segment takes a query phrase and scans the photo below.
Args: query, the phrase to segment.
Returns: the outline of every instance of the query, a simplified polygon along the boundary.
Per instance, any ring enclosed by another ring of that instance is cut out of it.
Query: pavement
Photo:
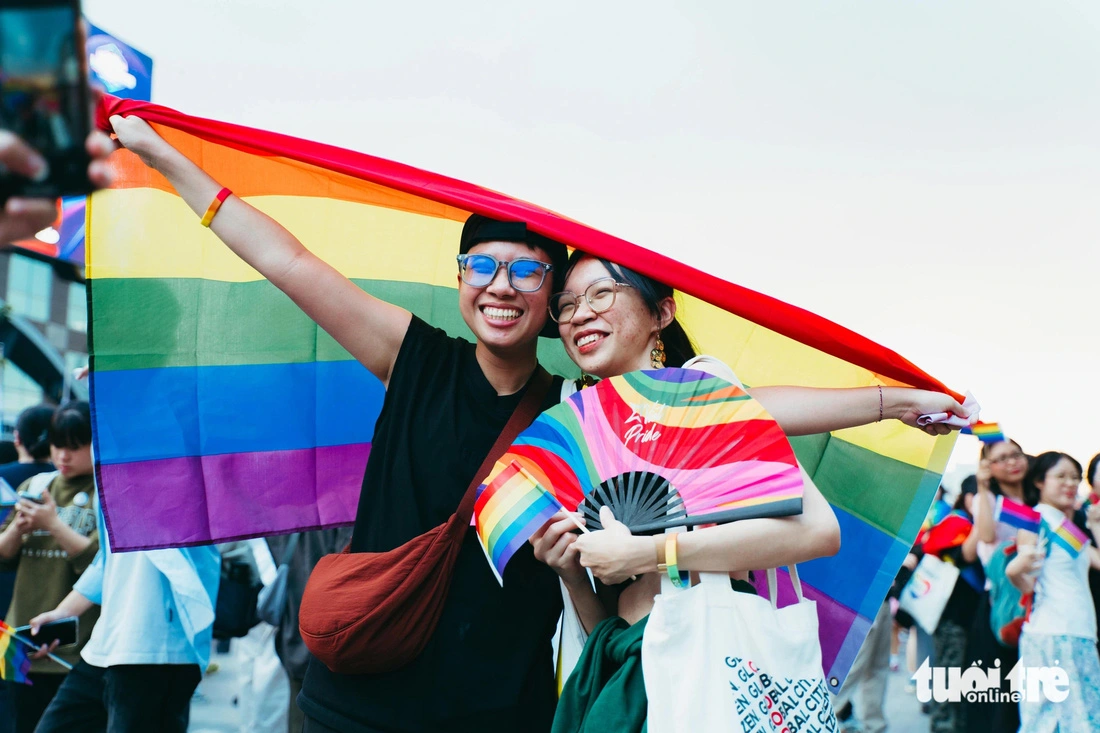
[[[238,640],[233,640],[228,654],[213,652],[211,662],[217,665],[217,669],[205,675],[192,700],[189,733],[237,733],[241,731],[241,697],[243,693],[243,684]],[[890,676],[887,685],[886,716],[890,733],[926,733],[929,729],[929,717],[923,714],[914,692],[905,690],[910,674],[904,671],[886,673]],[[247,733],[255,733],[256,729],[251,729]]]
[[[239,678],[240,662],[234,644],[230,644],[230,653],[224,654],[217,652],[216,645],[211,657],[211,665],[214,671],[208,671],[200,683],[192,699],[190,718],[189,733],[225,733],[241,731],[240,696],[242,692],[242,683]]]

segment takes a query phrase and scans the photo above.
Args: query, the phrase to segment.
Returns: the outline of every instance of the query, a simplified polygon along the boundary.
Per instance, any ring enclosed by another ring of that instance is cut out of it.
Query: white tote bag
[[[909,613],[917,624],[928,634],[934,633],[959,576],[959,570],[952,564],[944,561],[935,555],[924,554],[899,596],[899,608]]]
[[[804,599],[795,567],[789,572],[799,602],[778,609],[776,603],[776,571],[768,570],[769,599],[732,590],[728,574],[699,572],[700,584],[680,591],[663,578],[662,593],[656,599],[643,636],[642,663],[648,702],[648,730],[652,733],[697,733],[701,731],[734,730],[744,733],[779,733],[783,731],[838,730],[822,669],[816,602]]]

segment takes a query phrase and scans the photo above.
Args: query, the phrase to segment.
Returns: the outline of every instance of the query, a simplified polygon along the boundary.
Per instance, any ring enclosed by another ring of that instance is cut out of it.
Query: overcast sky
[[[957,390],[975,392],[986,420],[997,421],[1030,452],[1065,450],[1084,462],[1100,450],[1097,317],[1100,312],[1100,4],[1092,2],[880,2],[557,2],[378,3],[361,1],[207,0],[160,4],[143,0],[84,0],[89,19],[154,57],[154,101],[194,114],[301,136],[420,166],[523,198],[828,317],[898,351]],[[961,437],[952,462],[973,463],[977,443]]]

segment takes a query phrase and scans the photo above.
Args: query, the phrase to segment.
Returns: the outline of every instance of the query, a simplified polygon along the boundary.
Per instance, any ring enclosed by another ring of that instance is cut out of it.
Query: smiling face
[[[650,310],[638,292],[630,287],[620,286],[611,308],[599,314],[593,312],[584,297],[587,288],[596,281],[613,276],[597,258],[584,257],[570,270],[565,283],[565,290],[581,297],[580,301],[570,320],[559,323],[559,331],[568,356],[585,372],[600,378],[615,376],[634,370],[651,368],[650,355],[662,324]],[[664,323],[671,321],[675,311],[675,303],[669,298],[661,303],[661,315]]]
[[[480,288],[467,285],[458,275],[459,308],[464,320],[480,343],[493,352],[504,354],[534,351],[539,334],[548,319],[548,301],[553,285],[552,279],[548,274],[538,291],[526,293],[517,291],[510,285],[505,268],[500,268],[489,285]],[[469,254],[489,254],[502,262],[510,262],[517,259],[535,259],[548,264],[552,260],[543,250],[512,242],[484,242],[470,248]]]
[[[1040,492],[1040,501],[1068,513],[1074,510],[1079,486],[1082,478],[1079,468],[1072,463],[1068,458],[1063,457],[1047,471],[1043,480],[1035,482]]]

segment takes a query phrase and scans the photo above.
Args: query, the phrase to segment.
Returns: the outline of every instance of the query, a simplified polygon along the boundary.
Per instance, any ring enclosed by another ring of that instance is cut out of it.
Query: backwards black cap
[[[512,221],[502,221],[478,214],[472,214],[465,223],[460,238],[460,254],[465,254],[475,245],[483,242],[494,241],[523,243],[543,250],[549,256],[552,267],[552,293],[560,292],[564,287],[565,274],[568,266],[568,252],[565,245],[528,229],[526,222]],[[548,318],[546,326],[539,335],[550,338],[559,338],[557,324]]]

